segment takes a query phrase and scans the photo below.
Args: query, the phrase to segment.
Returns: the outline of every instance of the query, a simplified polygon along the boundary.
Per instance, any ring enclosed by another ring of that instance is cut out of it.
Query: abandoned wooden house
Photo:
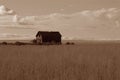
[[[36,38],[37,44],[61,44],[61,39],[62,35],[58,32],[56,32],[58,31],[54,32],[50,31],[52,32],[46,31],[38,31],[37,35],[36,33]]]

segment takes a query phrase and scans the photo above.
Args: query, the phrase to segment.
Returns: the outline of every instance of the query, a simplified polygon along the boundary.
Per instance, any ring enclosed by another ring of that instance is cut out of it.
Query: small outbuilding
[[[38,31],[37,35],[36,33],[36,38],[37,44],[61,44],[61,40],[62,34],[61,36],[60,32],[56,31]]]

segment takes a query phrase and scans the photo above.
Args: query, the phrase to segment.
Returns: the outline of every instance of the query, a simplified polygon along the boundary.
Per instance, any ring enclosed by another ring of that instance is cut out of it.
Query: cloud
[[[6,33],[2,33],[1,35],[0,33],[0,37],[1,41],[3,38],[3,40],[8,39],[12,40],[16,39],[20,40],[18,39],[31,39],[31,35],[25,34],[16,34]]]
[[[77,12],[70,14],[52,13],[48,15],[34,16],[26,16],[12,15],[13,17],[13,22],[17,24],[12,24],[16,26],[12,26],[15,27],[16,27],[15,29],[19,28],[18,29],[20,30],[20,28],[30,29],[28,33],[31,34],[36,33],[35,31],[43,30],[56,31],[60,31],[62,33],[63,37],[63,39],[120,39],[120,35],[119,37],[120,31],[120,9],[115,8],[111,8],[107,9],[103,8],[102,9],[92,10],[85,10]],[[3,5],[0,9],[0,14],[4,15],[9,14],[13,14],[14,11],[5,9]],[[10,36],[15,38],[15,36],[18,36],[20,38],[28,36],[28,35],[25,34],[24,36],[16,35],[7,35],[6,37]],[[11,28],[13,27],[9,26],[8,26],[4,28],[12,27]],[[29,37],[34,37],[34,35],[33,35]],[[2,17],[1,15],[0,17]]]
[[[59,21],[58,22],[62,20],[64,21],[66,20],[70,21],[68,20],[74,20],[72,21],[76,20],[80,20],[81,22],[82,18],[84,20],[90,21],[89,20],[97,21],[95,20],[102,20],[100,21],[105,20],[109,20],[110,22],[110,20],[114,22],[116,22],[116,20],[119,20],[120,16],[120,9],[114,8],[105,9],[103,8],[104,9],[94,10],[86,10],[70,14],[63,14],[57,13],[53,13],[49,15],[37,16],[28,16],[20,18],[19,17],[19,21],[18,22],[22,24],[22,23],[27,24],[39,24],[40,22],[40,25],[42,21],[43,22],[54,21],[52,22],[57,21],[55,22]],[[87,21],[83,21],[85,22]],[[64,25],[64,22],[63,23]]]
[[[120,9],[115,8],[111,8],[107,9],[104,8],[97,10],[86,10],[70,14],[66,14],[54,13],[48,15],[36,16],[32,16],[22,17],[18,22],[26,24],[24,25],[29,25],[31,24],[38,27],[35,27],[39,30],[57,30],[61,32],[62,32],[63,36],[66,37],[71,37],[66,39],[70,39],[102,39],[118,39],[118,38],[120,39],[119,35],[120,29],[119,31],[120,25]]]
[[[14,11],[8,8],[7,8],[3,5],[1,5],[0,8],[0,15],[14,15],[16,13]]]

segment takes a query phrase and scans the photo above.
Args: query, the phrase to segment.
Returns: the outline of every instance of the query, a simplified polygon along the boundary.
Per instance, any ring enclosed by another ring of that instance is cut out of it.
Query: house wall
[[[36,40],[38,44],[41,43],[42,43],[42,36],[40,36],[42,35],[38,36],[37,35]]]
[[[56,43],[61,42],[61,37],[55,36],[51,36],[47,35],[49,36],[43,36],[43,42],[55,42]]]

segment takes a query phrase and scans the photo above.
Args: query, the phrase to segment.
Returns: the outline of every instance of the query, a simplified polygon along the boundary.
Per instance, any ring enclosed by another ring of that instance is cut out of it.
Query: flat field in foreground
[[[20,45],[22,46],[14,45],[0,45],[0,80],[120,80],[120,43],[82,43],[78,45]]]

